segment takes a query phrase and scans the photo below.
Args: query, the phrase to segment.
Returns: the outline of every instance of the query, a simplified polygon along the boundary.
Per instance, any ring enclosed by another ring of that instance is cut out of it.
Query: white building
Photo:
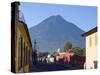
[[[97,27],[94,28],[87,32],[82,35],[86,37],[86,59],[85,68],[88,69],[92,69],[97,68],[97,57],[98,59],[97,55],[98,57],[97,52],[98,52],[97,45],[98,45],[97,40],[98,42],[97,37]]]

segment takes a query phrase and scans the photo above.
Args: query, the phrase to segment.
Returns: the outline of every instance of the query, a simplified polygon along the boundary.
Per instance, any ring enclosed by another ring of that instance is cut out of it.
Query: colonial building
[[[97,52],[98,52],[97,49],[98,51],[97,47],[98,43],[96,42],[98,41],[97,38],[98,37],[97,34],[97,27],[94,28],[87,32],[82,35],[86,37],[86,60],[85,67],[86,69],[90,69],[94,68],[92,69],[97,68],[97,55],[98,57]]]
[[[71,59],[72,56],[74,56],[74,53],[70,51],[65,51],[67,52],[58,52],[56,55],[56,61],[60,62],[58,61],[62,60],[64,62],[68,62],[69,63]]]
[[[32,53],[31,55],[32,51],[32,45],[28,29],[26,24],[24,20],[20,18],[19,7],[20,3],[18,2],[13,2],[11,5],[11,71],[15,73],[29,72],[29,66],[31,59]]]

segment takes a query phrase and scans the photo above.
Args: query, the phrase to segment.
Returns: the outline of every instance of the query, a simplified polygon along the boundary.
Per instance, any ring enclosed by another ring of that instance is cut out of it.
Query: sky
[[[65,20],[75,24],[76,25],[80,28],[85,31],[87,31],[97,26],[97,7],[93,6],[86,6],[72,5],[52,4],[37,3],[25,2],[21,2],[19,8],[22,13],[23,13],[25,21],[28,26],[28,28],[30,28],[38,24],[44,20],[45,19],[51,16],[56,15],[61,15]]]

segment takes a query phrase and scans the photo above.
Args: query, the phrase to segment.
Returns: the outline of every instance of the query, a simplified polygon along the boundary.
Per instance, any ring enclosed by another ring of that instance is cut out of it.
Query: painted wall
[[[15,65],[15,69],[16,73],[30,72],[29,71],[29,65],[30,61],[29,63],[31,57],[30,53],[31,55],[31,48],[32,48],[28,37],[26,31],[24,27],[24,24],[20,22],[17,22],[15,36],[15,40],[16,38],[15,43],[15,60],[16,64]],[[22,59],[21,58],[21,44],[20,39],[22,36]],[[21,64],[23,64],[23,66],[19,68],[19,64],[23,63]],[[21,63],[21,59],[22,61]],[[19,42],[20,42],[20,43],[19,44]],[[25,61],[26,61],[26,62],[25,63]]]
[[[86,69],[90,69],[95,68],[94,65],[94,61],[97,61],[98,56],[97,58],[98,55],[97,54],[97,49],[98,51],[97,46],[97,32],[91,34],[87,36],[86,37]]]

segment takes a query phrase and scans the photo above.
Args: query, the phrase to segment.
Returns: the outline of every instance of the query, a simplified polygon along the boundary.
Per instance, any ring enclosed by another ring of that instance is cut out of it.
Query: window
[[[97,45],[97,41],[98,37],[97,39],[97,34],[95,34],[95,45]]]
[[[26,48],[26,53],[25,57],[26,59],[25,63],[27,64],[27,45]]]
[[[24,43],[24,66],[25,64],[25,41]]]
[[[21,37],[19,37],[18,42],[18,69],[22,68],[21,67]]]
[[[24,55],[25,57],[24,50],[24,42],[22,38],[22,66],[24,66]]]
[[[15,48],[17,48],[17,32],[15,30]]]
[[[29,53],[28,46],[26,46],[26,48],[25,52],[26,50],[25,55],[25,64],[28,64],[29,62]]]
[[[22,62],[23,58],[23,40],[21,36],[21,68],[23,65],[23,60]]]
[[[27,46],[27,65],[29,62],[29,48]]]
[[[25,47],[24,52],[24,65],[26,65],[26,61],[27,59],[26,58],[27,54],[26,56],[27,52],[26,45],[25,45],[24,49]]]
[[[30,59],[31,61],[30,54],[30,49],[29,47],[29,51],[28,55],[29,53],[28,58],[28,62],[30,65]]]
[[[23,38],[21,37],[19,37],[18,46],[18,65],[19,71],[21,67],[22,69],[23,64],[23,60],[22,62],[23,56]]]
[[[92,45],[92,37],[90,35],[89,40],[89,44],[91,48]]]

